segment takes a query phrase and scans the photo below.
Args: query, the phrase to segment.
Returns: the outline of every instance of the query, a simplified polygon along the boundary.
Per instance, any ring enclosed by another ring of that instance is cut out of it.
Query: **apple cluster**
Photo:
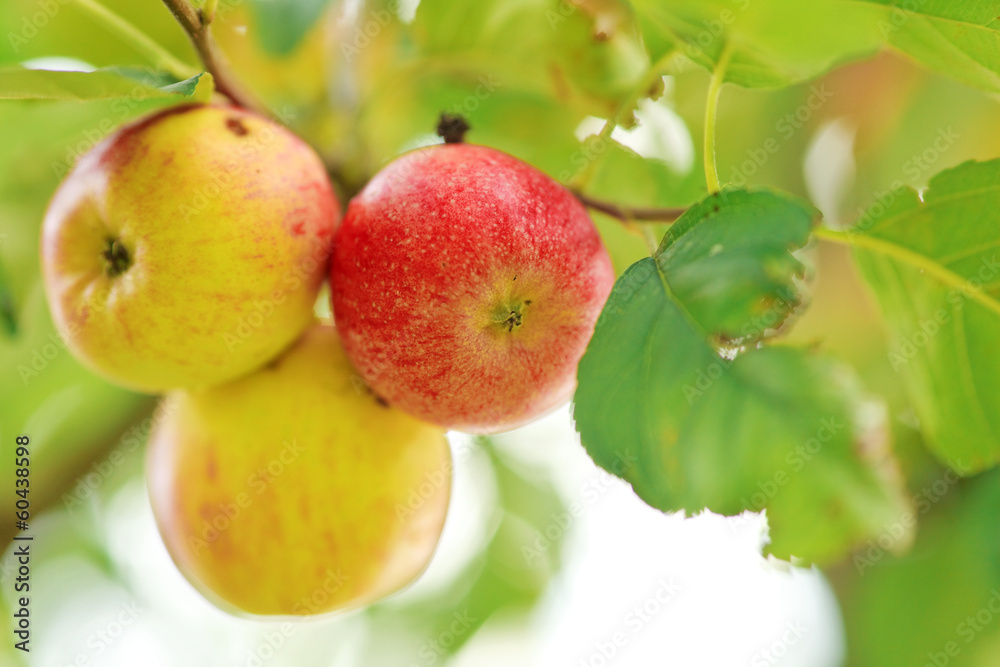
[[[170,108],[121,128],[81,158],[53,196],[43,224],[42,262],[49,307],[69,349],[89,368],[126,388],[165,395],[158,409],[147,455],[147,479],[152,507],[166,547],[181,571],[208,598],[233,614],[308,615],[365,604],[405,587],[427,566],[441,533],[449,501],[452,462],[444,431],[495,432],[525,424],[569,399],[577,367],[614,280],[612,266],[591,219],[573,195],[539,170],[495,149],[455,141],[411,151],[384,167],[350,203],[344,216],[321,158],[288,129],[238,107],[189,105]],[[317,319],[314,308],[325,283],[329,283],[334,323]],[[419,488],[420,504],[407,502]]]

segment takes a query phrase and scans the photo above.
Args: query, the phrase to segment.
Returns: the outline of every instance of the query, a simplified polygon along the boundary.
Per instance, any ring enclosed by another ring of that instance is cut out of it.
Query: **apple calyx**
[[[498,324],[502,330],[504,327],[508,333],[513,332],[514,328],[522,325],[524,307],[531,304],[530,299],[525,301],[508,304],[504,304],[495,311],[494,322]]]
[[[106,275],[111,278],[121,275],[131,266],[131,259],[127,248],[117,239],[109,237],[106,241],[105,247],[102,253],[102,257],[105,263],[104,267]]]

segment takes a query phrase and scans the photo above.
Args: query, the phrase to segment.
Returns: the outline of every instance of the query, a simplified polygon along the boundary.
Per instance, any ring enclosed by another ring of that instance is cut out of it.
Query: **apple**
[[[322,163],[310,147],[280,125],[238,108],[193,105],[170,108],[117,130],[81,158],[57,190],[46,213],[42,234],[42,271],[52,315],[69,348],[91,369],[123,386],[152,393],[211,385],[239,377],[266,363],[294,341],[313,320],[313,308],[328,267],[332,235],[339,216],[339,206]]]
[[[425,569],[440,537],[449,501],[452,462],[443,431],[384,404],[354,374],[332,326],[317,325],[275,362],[246,377],[224,385],[169,394],[158,413],[147,456],[147,479],[152,507],[163,539],[177,566],[206,597],[224,610],[262,616],[311,615],[366,604],[404,587]]]
[[[611,261],[586,210],[569,191],[535,168],[491,147],[450,143],[416,150],[389,164],[353,199],[335,237],[331,277],[333,313],[350,360],[375,392],[394,406],[443,427],[471,432],[494,432],[523,425],[568,399],[575,385],[576,368],[615,279]]]

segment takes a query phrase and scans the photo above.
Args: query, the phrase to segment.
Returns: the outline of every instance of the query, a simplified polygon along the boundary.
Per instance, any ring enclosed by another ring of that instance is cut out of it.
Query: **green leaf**
[[[571,164],[556,175],[561,181],[568,181],[576,170],[584,167],[586,162],[598,161],[586,188],[587,194],[601,200],[626,202],[635,207],[668,208],[687,206],[705,196],[704,176],[700,169],[688,168],[681,173],[660,159],[642,157],[614,140],[600,141],[595,135],[586,139],[574,154]],[[617,220],[594,211],[590,211],[618,274],[636,261],[648,255],[648,249],[640,236]],[[657,236],[663,233],[657,224],[653,230],[660,230]]]
[[[209,103],[215,91],[215,84],[213,75],[208,72],[203,72],[197,76],[171,84],[162,87],[161,90],[168,93],[190,98],[194,102],[205,104]]]
[[[956,2],[952,0],[922,0],[918,2],[902,0],[859,0],[890,8],[887,16],[878,22],[879,30],[891,45],[941,74],[993,92],[1000,91],[1000,3],[995,0],[979,0],[975,2]]]
[[[983,667],[1000,662],[1000,624],[996,619],[1000,604],[1000,542],[995,526],[1000,499],[1000,474],[996,471],[957,484],[957,475],[945,472],[915,494],[919,510],[895,523],[897,527],[903,520],[914,521],[916,513],[928,513],[911,554],[899,560],[884,553],[884,546],[893,542],[891,529],[852,558],[852,566],[837,577],[844,588],[841,592],[850,658],[846,664],[886,667],[913,667],[942,664],[951,667]]]
[[[260,44],[267,52],[277,56],[286,56],[292,53],[304,37],[320,18],[331,0],[251,0],[250,5],[255,17],[255,21],[258,28],[256,32]]]
[[[741,331],[761,313],[760,307],[791,286],[802,267],[789,253],[807,241],[815,211],[792,198],[768,191],[730,191],[711,197],[689,210],[666,236],[655,257],[638,261],[617,281],[579,368],[574,415],[585,447],[598,465],[626,479],[645,502],[664,511],[707,509],[729,515],[766,508],[772,531],[772,553],[829,562],[876,532],[904,506],[891,482],[893,471],[877,405],[864,398],[851,371],[832,360],[788,347],[753,348],[733,359],[718,353],[708,339],[723,332]]]
[[[184,81],[159,87],[165,81],[155,75],[140,76],[141,69],[108,69],[89,72],[57,71],[16,68],[2,68],[0,72],[0,99],[69,100],[83,100],[125,98],[138,100],[176,95],[188,97],[192,96],[203,73]]]
[[[581,95],[616,102],[637,84],[648,64],[638,40],[632,16],[627,4],[621,0],[563,2],[557,3],[547,0],[479,0],[475,2],[458,3],[451,0],[421,0],[412,27],[413,40],[423,55],[436,56],[429,65],[440,62],[445,55],[458,62],[483,63],[483,73],[496,73],[498,68],[518,72],[512,80],[524,88],[529,80],[563,104],[592,102]]]
[[[633,0],[647,47],[655,60],[676,49],[698,64],[714,70],[727,44],[731,44],[732,53],[724,80],[746,87],[780,87],[813,78],[842,62],[872,54],[881,42],[875,19],[884,15],[884,10],[842,0],[683,0],[667,3],[661,0]],[[845,26],[841,30],[830,26]]]
[[[737,190],[710,197],[689,208],[665,235],[657,252],[657,263],[668,279],[671,291],[707,333],[742,342],[758,340],[769,330],[778,328],[801,302],[797,281],[804,278],[804,266],[789,252],[805,245],[817,212],[802,202],[768,191],[747,192]]]
[[[69,57],[100,67],[148,62],[146,55],[137,51],[133,45],[96,18],[93,12],[74,0],[57,0],[55,6],[46,0],[4,0],[0,5],[0,26],[4,26],[0,47],[0,66],[12,66],[32,59],[56,56]],[[163,2],[137,2],[133,0],[100,0],[100,4],[130,23],[152,40],[185,62],[195,62],[197,57],[189,40]],[[220,4],[220,11],[240,3],[228,0]]]
[[[887,205],[874,204],[848,234],[857,260],[886,317],[890,338],[889,357],[892,367],[900,374],[929,445],[937,456],[954,467],[976,472],[1000,462],[1000,356],[995,353],[1000,327],[1000,159],[983,163],[968,162],[935,176],[922,196],[911,189],[896,190]]]
[[[164,98],[138,101],[108,100],[0,104],[0,126],[7,132],[0,146],[0,258],[5,274],[5,288],[11,299],[11,315],[17,323],[16,336],[0,336],[0,402],[0,441],[5,455],[13,437],[31,429],[32,442],[45,454],[32,461],[32,509],[40,512],[49,504],[61,504],[63,492],[74,487],[76,478],[109,447],[120,443],[121,434],[144,419],[140,412],[150,400],[109,384],[79,364],[58,335],[50,318],[39,269],[40,227],[49,198],[72,161],[120,124],[163,107]],[[0,484],[13,488],[14,471],[13,456],[0,459]],[[6,543],[14,529],[13,523],[0,524],[0,543]],[[0,502],[1,511],[13,511],[13,495]]]

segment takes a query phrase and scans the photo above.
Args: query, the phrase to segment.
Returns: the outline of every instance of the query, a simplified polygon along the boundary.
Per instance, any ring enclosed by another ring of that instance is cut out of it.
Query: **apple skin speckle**
[[[150,502],[162,539],[178,568],[206,598],[228,613],[272,620],[311,616],[368,604],[407,585],[427,567],[443,530],[450,502],[453,462],[443,430],[380,404],[371,393],[360,389],[333,327],[317,323],[269,367],[229,383],[195,392],[170,393],[149,437],[146,471]],[[414,504],[410,493],[420,488],[420,502]]]
[[[283,127],[241,109],[219,106],[181,105],[146,117],[111,134],[80,159],[56,192],[47,210],[41,240],[43,277],[54,322],[75,355],[88,367],[120,385],[152,394],[175,388],[196,388],[223,382],[257,369],[294,341],[313,320],[313,304],[327,274],[332,234],[339,218],[339,206],[321,160],[307,144]],[[108,271],[108,241],[126,257],[122,270]]]
[[[566,401],[574,389],[576,368],[615,279],[610,259],[586,210],[569,191],[535,168],[491,147],[449,143],[408,153],[381,171],[351,203],[335,237],[331,279],[333,311],[347,351],[359,373],[389,404],[440,426],[471,432],[497,432],[526,423]]]

